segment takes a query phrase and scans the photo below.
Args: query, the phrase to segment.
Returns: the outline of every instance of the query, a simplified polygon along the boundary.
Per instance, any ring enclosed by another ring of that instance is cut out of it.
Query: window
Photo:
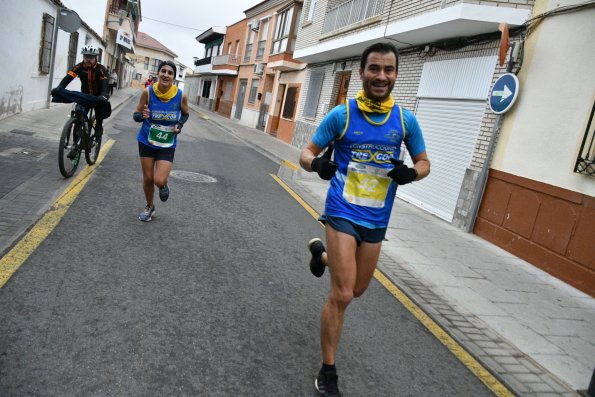
[[[589,121],[588,121],[586,130],[582,142],[577,160],[575,166],[574,172],[590,176],[595,177],[595,126],[594,120],[595,108],[595,102],[594,102]]]
[[[251,55],[252,53],[255,31],[254,31],[250,29],[249,32],[249,41],[247,45],[246,46],[246,51],[244,55],[244,61],[246,62],[250,61]]]
[[[91,36],[87,35],[85,35],[85,45],[87,45],[91,44]]]
[[[312,71],[311,74],[308,89],[307,97],[305,103],[303,114],[304,117],[315,118],[317,110],[321,92],[324,75],[324,71]]]
[[[259,83],[259,79],[252,79],[249,96],[248,101],[248,103],[254,104],[256,100],[256,97]]]
[[[39,57],[39,71],[44,74],[49,73],[50,69],[51,55],[54,26],[55,22],[55,18],[48,14],[44,13],[42,21],[41,38],[41,45]]]
[[[69,48],[68,53],[67,65],[67,69],[70,70],[73,68],[76,63],[77,52],[78,46],[78,40],[79,36],[78,32],[74,32],[70,34]]]
[[[142,75],[140,73],[136,73],[135,78],[135,80],[140,81],[142,79]]]
[[[260,60],[263,58],[265,51],[266,44],[268,31],[268,20],[262,20],[260,26],[260,39],[258,47],[256,56],[256,60]]]
[[[312,21],[315,9],[317,2],[317,0],[311,0],[308,14],[307,21]]]
[[[144,69],[147,70],[149,69],[149,59],[150,61],[149,57],[144,57]]]
[[[232,100],[231,99],[231,95],[233,86],[233,82],[229,81],[225,83],[224,97],[222,98],[226,101]]]
[[[156,73],[158,73],[158,67],[161,62],[161,60],[154,58],[156,59],[152,59],[151,66],[150,70]]]
[[[274,40],[272,48],[272,54],[283,52],[287,50],[293,13],[293,7],[291,7],[277,15],[277,23],[275,31]]]
[[[286,119],[293,119],[295,108],[296,103],[296,99],[298,87],[291,87],[287,89],[283,111],[282,117]]]

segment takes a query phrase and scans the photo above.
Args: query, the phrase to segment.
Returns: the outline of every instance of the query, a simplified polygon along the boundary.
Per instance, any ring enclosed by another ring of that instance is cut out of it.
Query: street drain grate
[[[170,176],[175,178],[193,182],[200,183],[214,183],[218,181],[215,178],[202,174],[194,172],[182,171],[174,170],[170,172]]]

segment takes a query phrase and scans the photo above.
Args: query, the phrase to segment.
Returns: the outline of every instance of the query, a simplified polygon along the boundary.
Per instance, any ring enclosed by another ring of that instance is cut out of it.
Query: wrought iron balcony
[[[349,0],[327,11],[322,30],[322,34],[326,34],[355,23],[381,14],[385,0]]]

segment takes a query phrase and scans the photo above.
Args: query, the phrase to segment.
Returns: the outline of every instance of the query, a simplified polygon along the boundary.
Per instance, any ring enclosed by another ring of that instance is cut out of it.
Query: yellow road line
[[[10,278],[27,259],[47,237],[59,223],[71,205],[82,190],[97,167],[103,160],[115,141],[110,138],[102,147],[95,165],[85,167],[58,198],[44,215],[26,235],[5,255],[0,260],[0,288],[2,288]]]
[[[474,358],[443,329],[435,322],[418,306],[412,301],[393,283],[380,271],[376,270],[374,274],[375,279],[388,291],[417,319],[447,348],[482,382],[497,396],[502,397],[514,397],[514,394],[507,389],[502,383],[487,370]],[[275,175],[270,174],[282,187],[316,219],[319,219],[319,214],[287,185]]]
[[[296,164],[288,160],[283,160],[281,164],[282,165],[287,167],[295,171],[297,171],[299,170],[299,166]]]

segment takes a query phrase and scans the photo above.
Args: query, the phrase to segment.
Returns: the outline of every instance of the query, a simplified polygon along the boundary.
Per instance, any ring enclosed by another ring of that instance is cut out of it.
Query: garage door
[[[497,58],[493,55],[489,56],[439,60],[424,63],[417,95],[418,99],[415,114],[423,132],[431,165],[431,174],[421,182],[399,187],[397,196],[450,222],[453,218],[459,194],[467,169],[470,165],[486,106],[486,100],[493,76]],[[411,159],[406,155],[405,160],[411,165]]]
[[[422,130],[431,164],[431,174],[423,182],[400,186],[397,192],[397,196],[438,216],[450,222],[452,221],[457,201],[466,170],[470,164],[486,106],[485,101],[421,98],[418,102],[416,116]],[[405,161],[411,164],[411,160],[406,153]]]

